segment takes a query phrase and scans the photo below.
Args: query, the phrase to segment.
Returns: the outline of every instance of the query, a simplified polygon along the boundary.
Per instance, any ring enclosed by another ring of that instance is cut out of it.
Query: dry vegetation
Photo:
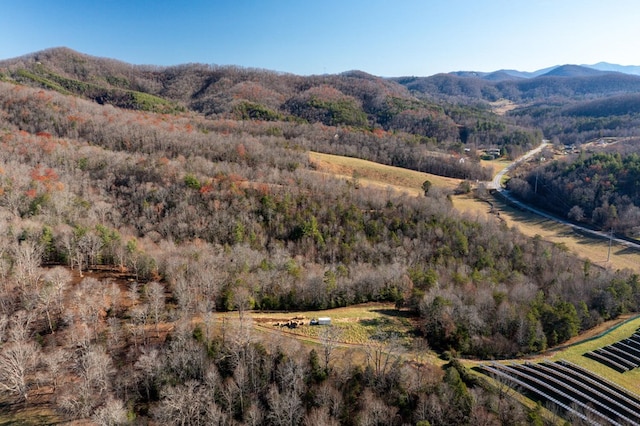
[[[311,325],[309,320],[320,317],[331,317],[331,325],[338,334],[337,343],[348,345],[362,345],[367,343],[371,337],[381,332],[387,333],[392,332],[397,333],[406,346],[411,347],[415,336],[416,324],[416,317],[411,312],[398,310],[393,304],[385,303],[368,303],[361,305],[318,311],[263,313],[253,312],[251,317],[258,326],[297,337],[310,338],[319,344],[321,334],[327,327]],[[290,321],[295,321],[302,324],[293,328],[288,328],[285,324]]]
[[[452,191],[461,183],[460,179],[449,178],[402,168],[390,166],[356,158],[313,152],[309,154],[311,161],[319,171],[347,179],[356,179],[365,184],[369,184],[381,188],[388,188],[418,196],[425,194],[422,186],[425,180],[429,180],[434,186],[446,191]]]
[[[538,421],[535,414],[472,379],[456,357],[499,358],[543,351],[605,321],[639,309],[640,280],[628,271],[613,271],[575,257],[562,245],[528,237],[497,218],[478,202],[461,215],[454,207],[468,200],[451,194],[505,165],[497,161],[484,164],[463,149],[463,142],[478,145],[500,138],[501,148],[511,157],[528,148],[540,135],[473,107],[436,105],[416,99],[395,82],[361,74],[306,78],[264,72],[197,66],[147,70],[55,51],[11,62],[1,70],[0,95],[0,393],[0,423],[29,422],[39,413],[54,421],[105,424],[344,425],[463,424],[521,424]],[[369,162],[352,156],[468,179],[464,181]],[[307,326],[308,319],[326,315],[332,317],[332,327]],[[295,329],[273,325],[298,318]],[[89,83],[81,79],[83,74],[103,76]],[[98,106],[75,95],[110,104]]]

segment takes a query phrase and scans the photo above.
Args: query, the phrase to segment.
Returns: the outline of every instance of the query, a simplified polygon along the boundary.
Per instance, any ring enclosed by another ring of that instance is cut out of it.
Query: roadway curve
[[[495,189],[499,192],[507,191],[501,186],[501,182],[504,176],[520,164],[529,160],[530,158],[539,153],[546,147],[550,144],[547,140],[543,140],[543,142],[537,147],[529,151],[523,155],[507,166],[495,175],[489,186],[489,189]]]
[[[520,157],[496,174],[492,181],[488,185],[488,189],[494,189],[504,198],[512,204],[523,210],[531,212],[547,219],[552,220],[572,228],[575,230],[595,236],[613,241],[623,246],[640,250],[640,244],[636,243],[620,238],[613,236],[608,232],[599,231],[587,228],[568,221],[564,219],[524,203],[520,200],[513,197],[508,190],[501,186],[501,182],[506,175],[517,166],[539,153],[550,144],[547,140],[543,140],[542,144],[526,153]]]

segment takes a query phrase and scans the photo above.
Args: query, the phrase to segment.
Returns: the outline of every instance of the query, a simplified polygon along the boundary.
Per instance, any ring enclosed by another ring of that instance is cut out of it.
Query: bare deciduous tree
[[[131,319],[130,330],[134,338],[134,345],[138,346],[137,345],[139,336],[142,336],[144,342],[146,343],[147,340],[146,327],[149,315],[149,311],[150,309],[149,305],[145,303],[146,304],[139,304],[132,306],[129,310],[129,315]]]
[[[322,344],[323,349],[322,353],[323,355],[325,373],[326,371],[327,375],[330,371],[330,364],[334,354],[335,349],[338,345],[341,333],[337,327],[330,326],[326,326],[321,329],[319,336]]]
[[[161,314],[165,304],[165,295],[164,288],[159,282],[154,281],[147,284],[145,288],[145,291],[151,315],[153,319],[155,327],[156,337],[160,337],[159,332],[159,325]]]
[[[62,312],[65,292],[72,280],[72,274],[68,269],[60,266],[56,266],[46,271],[43,278],[44,278],[45,282],[51,285],[54,292],[54,300],[57,305],[58,311]]]
[[[378,378],[382,377],[388,372],[393,364],[399,361],[402,351],[402,347],[396,334],[390,334],[379,332],[368,341],[365,347],[368,365],[370,365]]]
[[[206,424],[206,411],[213,412],[214,410],[206,410],[205,407],[204,395],[197,381],[191,380],[182,385],[172,386],[167,388],[163,391],[162,398],[158,405],[153,410],[153,416],[160,424],[171,425],[192,425]]]
[[[329,409],[326,407],[319,407],[311,409],[304,419],[304,426],[339,426],[339,421],[329,415]]]
[[[66,368],[65,364],[69,357],[69,355],[64,348],[56,348],[41,357],[46,368],[46,374],[48,377],[48,381],[52,387],[55,394],[61,378],[65,377],[65,372]]]
[[[76,304],[80,317],[90,328],[93,334],[92,338],[96,338],[98,331],[98,327],[103,311],[105,311],[107,306],[105,299],[101,291],[102,283],[96,279],[91,277],[85,277],[75,291]]]
[[[110,394],[112,377],[115,372],[112,359],[106,352],[104,348],[99,346],[90,346],[79,354],[75,364],[74,372],[78,375],[79,381],[73,388],[67,387],[63,396],[60,401],[60,405],[65,411],[74,416],[82,417],[89,417],[95,410]]]
[[[151,399],[151,391],[155,388],[162,366],[162,360],[158,351],[159,350],[153,349],[147,352],[143,348],[143,352],[139,357],[134,366],[135,369],[137,382],[140,384],[144,391],[143,397],[145,397],[147,401]]]
[[[122,400],[116,399],[110,396],[109,396],[104,404],[97,409],[91,417],[92,420],[97,424],[101,426],[115,426],[127,424],[129,420],[127,416],[127,410]]]
[[[362,399],[363,408],[360,412],[360,416],[358,424],[362,426],[369,426],[386,425],[390,426],[394,425],[394,419],[397,412],[397,408],[388,406],[384,401],[375,395],[369,390],[365,390]]]
[[[17,395],[25,401],[28,401],[28,394],[30,387],[28,376],[34,369],[37,363],[39,350],[37,345],[33,342],[24,340],[12,341],[3,344],[0,350],[0,389]]]
[[[262,407],[258,405],[258,401],[252,403],[246,411],[245,418],[245,424],[249,426],[258,426],[263,424],[264,415],[264,411]]]
[[[303,414],[301,397],[296,393],[291,391],[280,392],[275,384],[270,387],[267,396],[270,409],[267,416],[271,423],[278,426],[290,426],[298,424]]]
[[[40,266],[42,261],[43,249],[41,245],[32,241],[26,240],[15,244],[12,248],[12,252],[14,260],[13,270],[14,276],[19,286],[23,292],[27,292],[31,288],[35,287],[40,276]]]

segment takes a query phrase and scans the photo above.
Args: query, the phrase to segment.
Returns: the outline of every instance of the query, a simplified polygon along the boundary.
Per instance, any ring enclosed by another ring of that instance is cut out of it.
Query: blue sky
[[[380,76],[428,75],[459,70],[492,71],[505,68],[530,71],[561,64],[591,64],[602,61],[627,65],[640,65],[640,23],[640,3],[636,0],[357,0],[191,0],[0,0],[0,59],[15,57],[52,47],[65,46],[90,55],[112,58],[135,64],[171,65],[192,62],[260,68],[305,75],[342,72],[356,69]]]

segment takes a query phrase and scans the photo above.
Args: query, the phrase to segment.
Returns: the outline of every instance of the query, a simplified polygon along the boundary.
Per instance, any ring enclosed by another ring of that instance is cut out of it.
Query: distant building
[[[497,148],[491,148],[493,149],[489,149],[485,150],[485,155],[494,159],[500,158],[501,156],[501,149]]]

